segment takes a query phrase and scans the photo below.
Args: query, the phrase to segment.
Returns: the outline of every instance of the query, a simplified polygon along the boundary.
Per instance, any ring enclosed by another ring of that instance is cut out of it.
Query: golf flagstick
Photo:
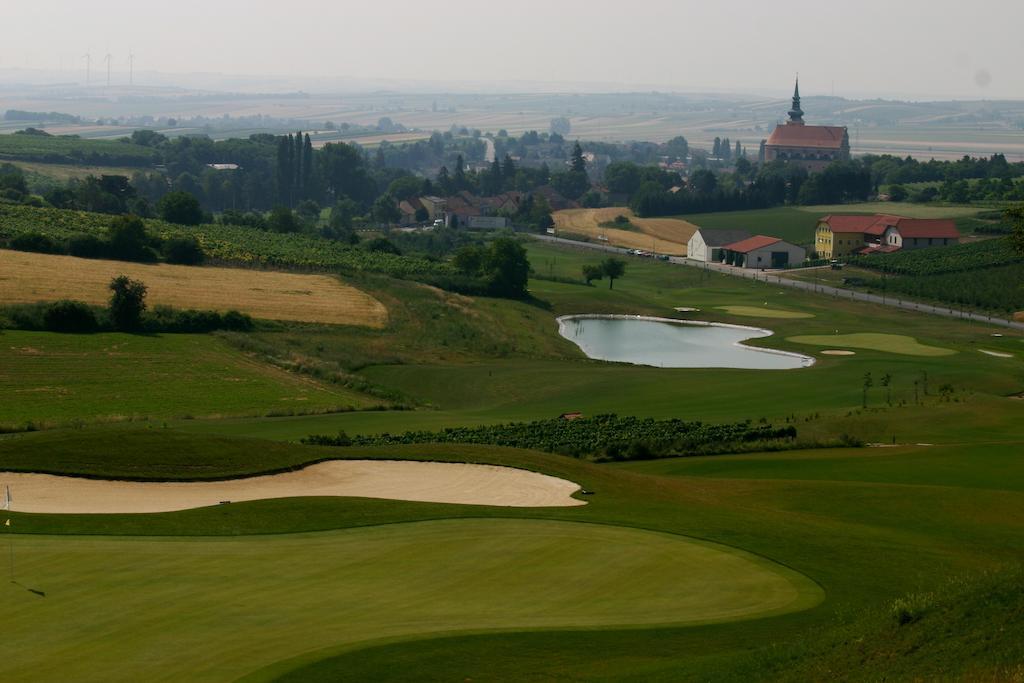
[[[9,545],[9,577],[11,582],[15,583],[14,566],[14,558],[13,537],[10,529],[11,522],[8,516],[5,521],[5,526],[7,530]],[[5,496],[3,510],[9,512],[11,508],[11,504],[12,500],[9,485],[5,486]]]

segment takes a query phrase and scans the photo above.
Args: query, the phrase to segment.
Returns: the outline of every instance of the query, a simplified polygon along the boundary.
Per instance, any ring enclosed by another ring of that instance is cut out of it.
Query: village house
[[[905,249],[915,249],[959,243],[960,235],[953,220],[944,219],[919,219],[880,214],[866,216],[848,215],[828,215],[819,219],[815,232],[815,252],[818,258],[835,259],[870,253],[889,253]]]

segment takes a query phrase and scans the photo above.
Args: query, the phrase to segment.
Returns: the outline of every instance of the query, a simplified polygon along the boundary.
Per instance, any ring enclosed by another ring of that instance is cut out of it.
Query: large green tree
[[[625,273],[626,264],[623,260],[612,257],[603,260],[600,266],[602,272],[609,280],[609,289],[613,289],[614,280],[623,277]]]
[[[511,238],[498,238],[492,242],[483,261],[482,266],[489,290],[492,295],[514,298],[522,298],[526,296],[530,266],[525,249],[519,242]]]
[[[198,199],[187,191],[174,191],[161,198],[156,207],[162,219],[168,222],[184,225],[199,225],[203,220],[204,214]]]
[[[145,298],[148,289],[142,282],[130,279],[126,274],[113,278],[108,287],[112,293],[109,303],[109,310],[112,323],[117,330],[124,331],[135,331],[141,328],[141,316],[146,307]]]

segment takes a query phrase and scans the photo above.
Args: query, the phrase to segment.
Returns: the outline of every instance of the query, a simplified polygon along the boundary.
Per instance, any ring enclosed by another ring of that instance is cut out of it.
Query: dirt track
[[[89,479],[39,474],[0,472],[0,486],[7,485],[12,490],[12,511],[35,513],[149,513],[174,511],[216,505],[220,503],[307,496],[347,496],[428,502],[515,507],[577,506],[586,504],[570,496],[580,487],[569,481],[529,471],[499,466],[432,462],[348,460],[319,463],[295,472],[215,482],[133,482]]]

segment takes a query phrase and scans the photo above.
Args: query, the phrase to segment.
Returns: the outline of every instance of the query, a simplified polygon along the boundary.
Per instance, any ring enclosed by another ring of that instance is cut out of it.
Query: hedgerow
[[[333,446],[368,446],[429,443],[482,444],[547,451],[579,458],[610,459],[642,459],[667,456],[745,450],[743,445],[756,443],[762,449],[766,442],[791,441],[798,435],[794,426],[776,428],[768,424],[752,424],[748,421],[728,424],[708,424],[677,419],[659,420],[606,414],[588,418],[566,419],[561,418],[473,427],[448,428],[440,431],[411,431],[396,435],[389,434],[349,436],[341,432],[338,436],[312,435],[302,440],[305,444]]]

